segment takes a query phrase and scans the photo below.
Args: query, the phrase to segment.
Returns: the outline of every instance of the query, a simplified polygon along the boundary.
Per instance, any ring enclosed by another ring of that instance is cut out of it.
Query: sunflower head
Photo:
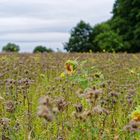
[[[65,67],[68,74],[73,74],[74,73],[76,69],[78,64],[77,65],[77,61],[73,60],[67,60],[65,64]]]
[[[139,121],[140,121],[140,106],[136,107],[136,108],[131,114],[131,116],[132,120]]]

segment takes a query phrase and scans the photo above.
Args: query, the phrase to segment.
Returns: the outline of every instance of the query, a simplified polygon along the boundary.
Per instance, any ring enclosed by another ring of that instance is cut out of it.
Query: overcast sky
[[[80,20],[84,20],[92,25],[105,21],[111,17],[111,13],[114,1],[116,0],[0,0],[0,51],[2,46],[9,42],[19,44],[22,52],[27,52],[27,51],[31,52],[36,45],[45,45],[46,47],[50,47],[55,50],[58,48],[63,50],[63,43],[67,41],[70,35],[70,31]]]

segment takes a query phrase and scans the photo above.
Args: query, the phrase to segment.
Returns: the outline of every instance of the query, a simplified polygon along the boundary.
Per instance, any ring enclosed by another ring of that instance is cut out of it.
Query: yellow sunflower
[[[140,106],[136,107],[136,108],[131,114],[131,116],[132,120],[139,121],[140,121]]]
[[[71,75],[72,74],[74,73],[77,67],[77,61],[72,60],[68,60],[67,62],[66,60],[65,66],[67,74]]]

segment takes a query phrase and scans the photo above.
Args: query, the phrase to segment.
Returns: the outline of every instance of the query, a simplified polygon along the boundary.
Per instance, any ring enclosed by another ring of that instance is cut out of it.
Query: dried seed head
[[[133,121],[133,120],[129,122],[130,123],[126,125],[123,129],[124,131],[135,132],[140,131],[140,122],[136,121]]]
[[[53,115],[51,111],[49,110],[47,106],[41,105],[38,107],[38,113],[37,113],[39,117],[41,117],[45,119],[50,122],[53,120]]]
[[[61,136],[58,136],[57,140],[63,140],[65,139]]]
[[[106,86],[106,84],[105,83],[101,83],[100,86],[101,88],[105,88]]]
[[[86,96],[85,94],[86,99],[92,99],[94,96],[94,90],[89,90],[86,92]]]
[[[119,94],[120,93],[112,92],[110,93],[109,94],[110,97],[114,97],[118,98]]]
[[[90,89],[86,91],[85,94],[86,99],[89,99],[90,100],[94,98],[95,99],[96,99],[100,96],[99,95],[103,93],[103,91],[101,90],[94,89]]]
[[[78,115],[80,115],[74,111],[73,113],[72,111],[72,116],[73,116],[77,119],[78,119]]]
[[[133,89],[131,89],[128,91],[128,95],[130,95],[134,96],[136,93],[137,92]]]
[[[1,120],[0,118],[0,124],[5,127],[8,127],[10,122],[10,119],[6,118],[2,118]]]
[[[128,98],[127,101],[130,106],[133,102],[133,99],[132,98]]]
[[[95,98],[98,98],[99,95],[103,93],[103,91],[101,90],[95,90],[97,89],[94,90]]]
[[[107,105],[107,101],[105,99],[101,99],[100,101],[101,105]]]
[[[14,129],[17,131],[21,130],[20,129],[20,124],[18,122],[14,125]]]
[[[103,113],[103,109],[99,106],[97,106],[93,108],[93,112],[98,114],[102,114]]]
[[[46,96],[40,98],[39,103],[41,105],[45,105],[49,107],[52,107],[52,102],[53,102],[51,98],[50,97],[46,95]]]
[[[117,103],[117,99],[113,98],[111,101],[113,105]]]
[[[97,106],[93,108],[93,112],[101,115],[101,114],[105,113],[103,114],[109,115],[109,111],[106,109],[99,106]]]
[[[55,108],[52,108],[52,112],[55,116],[56,115],[60,112],[59,111],[57,107],[53,107]]]
[[[77,95],[83,94],[83,90],[82,89],[78,89],[76,92]]]
[[[2,140],[10,140],[10,138],[4,135],[2,135]]]
[[[77,113],[79,113],[83,111],[83,107],[81,103],[80,104],[76,104],[75,107]]]
[[[57,100],[57,104],[58,110],[62,112],[62,110],[63,112],[65,108],[69,106],[68,105],[69,103],[64,100],[66,99],[63,98],[61,98]]]
[[[92,111],[88,110],[85,110],[82,114],[83,116],[88,117],[93,115]]]
[[[13,113],[15,110],[15,105],[14,101],[8,100],[10,101],[6,101],[5,107],[7,112]]]

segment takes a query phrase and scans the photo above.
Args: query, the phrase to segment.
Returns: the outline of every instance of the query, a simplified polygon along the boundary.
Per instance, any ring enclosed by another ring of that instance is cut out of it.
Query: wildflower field
[[[105,53],[101,54],[83,53],[73,53],[71,54],[61,53],[44,54],[0,54],[0,139],[3,140],[139,140],[140,138],[140,54],[109,54]]]

